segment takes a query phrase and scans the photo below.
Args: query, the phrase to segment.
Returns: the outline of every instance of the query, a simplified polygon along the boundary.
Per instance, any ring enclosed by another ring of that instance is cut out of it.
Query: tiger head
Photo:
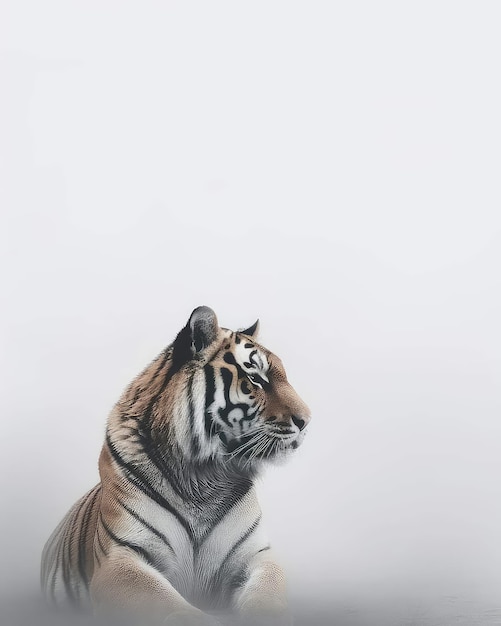
[[[258,322],[249,328],[235,332],[219,327],[216,315],[210,308],[203,306],[196,308],[172,345],[172,367],[182,373],[186,412],[190,420],[190,429],[181,428],[179,434],[184,439],[186,452],[200,460],[217,459],[224,463],[232,460],[249,465],[264,460],[276,460],[286,456],[302,443],[311,412],[288,381],[282,362],[277,356],[257,342]]]

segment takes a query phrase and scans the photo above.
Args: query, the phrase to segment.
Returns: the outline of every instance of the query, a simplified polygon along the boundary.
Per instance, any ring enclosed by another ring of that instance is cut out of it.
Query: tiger
[[[139,615],[143,609],[162,624],[219,624],[219,615],[231,614],[242,620],[258,618],[267,623],[289,623],[289,614],[284,570],[277,562],[262,523],[262,515],[256,492],[256,480],[268,463],[283,460],[302,444],[311,415],[309,409],[289,383],[281,359],[257,342],[259,320],[246,330],[234,331],[220,327],[215,312],[205,305],[195,309],[174,340],[127,387],[109,414],[99,464],[100,482],[74,504],[46,542],[41,559],[41,587],[49,604],[111,614],[116,609]]]

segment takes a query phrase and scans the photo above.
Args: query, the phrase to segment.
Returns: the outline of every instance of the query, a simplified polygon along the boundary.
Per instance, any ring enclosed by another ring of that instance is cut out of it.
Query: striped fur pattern
[[[214,311],[206,307],[198,307],[173,342],[128,386],[109,416],[99,464],[101,482],[76,503],[52,534],[43,551],[41,577],[42,587],[48,599],[57,605],[92,606],[97,610],[124,607],[140,610],[147,606],[150,613],[164,617],[179,615],[203,618],[201,611],[233,610],[278,615],[285,609],[285,585],[282,571],[275,561],[261,521],[261,513],[254,487],[255,478],[265,463],[287,457],[302,441],[310,411],[288,382],[280,359],[255,341],[258,324],[238,333],[219,327]]]

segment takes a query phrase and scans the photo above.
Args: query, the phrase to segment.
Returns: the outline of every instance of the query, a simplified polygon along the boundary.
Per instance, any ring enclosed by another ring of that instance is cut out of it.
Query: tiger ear
[[[240,332],[252,338],[256,339],[259,333],[260,327],[259,318],[253,325],[246,329],[239,331]]]
[[[219,330],[218,320],[214,311],[206,306],[200,306],[193,311],[189,319],[187,326],[189,330],[191,341],[191,350],[193,354],[197,354],[207,347],[217,338]]]

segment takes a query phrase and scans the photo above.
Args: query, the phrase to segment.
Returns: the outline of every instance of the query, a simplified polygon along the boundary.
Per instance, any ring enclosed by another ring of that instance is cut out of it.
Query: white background
[[[72,502],[97,481],[97,462],[107,413],[129,380],[173,338],[197,304],[214,307],[223,326],[238,329],[261,317],[263,343],[283,358],[292,383],[310,406],[314,417],[304,446],[287,466],[269,471],[262,485],[262,502],[273,541],[289,571],[291,595],[345,616],[402,601],[417,623],[429,623],[446,604],[480,602],[480,609],[501,604],[501,331],[501,82],[501,10],[498,2],[221,2],[1,1],[1,130],[2,376],[2,590],[37,586],[39,552],[45,539]],[[482,623],[495,619],[487,608]]]

